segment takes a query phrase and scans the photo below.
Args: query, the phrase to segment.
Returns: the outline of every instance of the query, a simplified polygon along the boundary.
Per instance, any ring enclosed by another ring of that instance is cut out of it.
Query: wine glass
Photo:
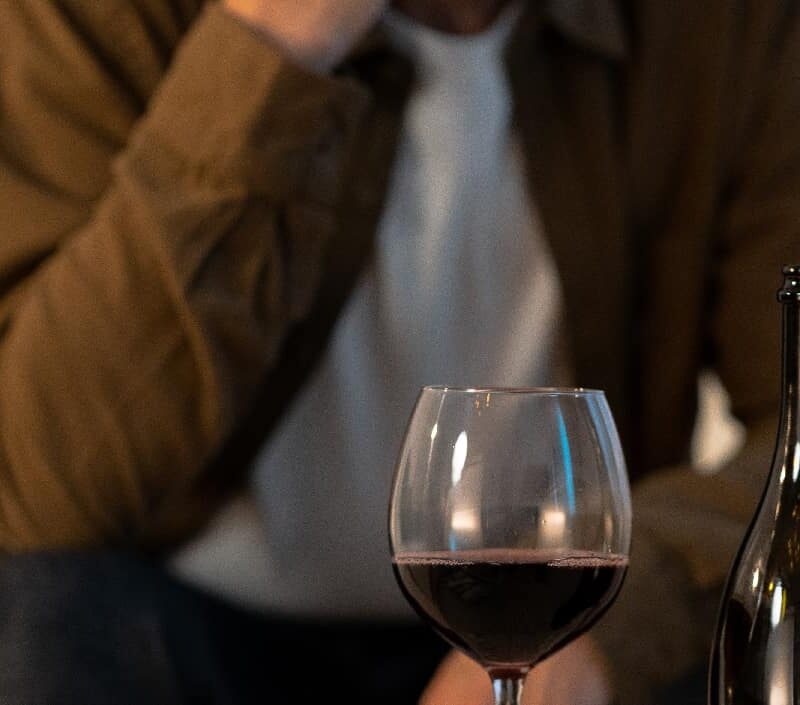
[[[492,680],[496,705],[519,705],[525,674],[536,664],[590,628],[611,605],[622,584],[628,563],[632,516],[628,480],[616,428],[603,391],[581,389],[521,389],[499,388],[470,389],[429,386],[421,390],[410,420],[394,476],[389,513],[389,533],[394,571],[403,593],[421,617],[445,639],[483,666]]]

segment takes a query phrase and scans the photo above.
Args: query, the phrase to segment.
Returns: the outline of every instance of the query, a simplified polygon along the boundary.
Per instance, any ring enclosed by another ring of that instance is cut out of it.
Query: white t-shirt
[[[328,351],[255,461],[251,497],[224,512],[213,528],[175,558],[173,565],[184,577],[258,609],[310,617],[394,617],[410,613],[392,575],[386,527],[391,477],[406,423],[420,386],[427,384],[462,386],[535,386],[563,384],[553,361],[561,301],[556,272],[526,186],[520,153],[512,127],[512,100],[502,55],[521,7],[513,4],[486,32],[467,36],[446,35],[395,13],[384,20],[391,39],[416,65],[416,83],[408,104],[388,199],[378,232],[374,256],[335,327]]]

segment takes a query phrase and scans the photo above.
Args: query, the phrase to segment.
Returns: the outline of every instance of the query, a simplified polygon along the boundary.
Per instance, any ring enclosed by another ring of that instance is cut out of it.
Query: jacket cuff
[[[368,103],[368,90],[350,78],[320,75],[299,66],[217,4],[211,3],[197,20],[177,50],[170,67],[131,138],[130,149],[159,160],[169,155],[218,181],[244,182],[276,200],[301,193],[324,203],[336,198],[342,171],[330,163],[340,161]]]

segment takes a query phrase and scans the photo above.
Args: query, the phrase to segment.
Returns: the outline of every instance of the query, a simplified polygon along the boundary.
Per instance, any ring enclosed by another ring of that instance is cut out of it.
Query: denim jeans
[[[295,703],[322,705],[334,702],[412,705],[448,647],[423,626],[298,623],[245,612],[172,579],[154,562],[120,553],[30,553],[0,559],[0,705],[291,705]]]

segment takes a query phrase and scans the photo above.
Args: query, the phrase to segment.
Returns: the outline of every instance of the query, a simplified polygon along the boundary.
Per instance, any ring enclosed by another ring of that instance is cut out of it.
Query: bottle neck
[[[796,301],[785,301],[783,305],[782,376],[782,394],[779,448],[784,451],[785,472],[796,482],[800,473],[800,381],[800,304]]]

